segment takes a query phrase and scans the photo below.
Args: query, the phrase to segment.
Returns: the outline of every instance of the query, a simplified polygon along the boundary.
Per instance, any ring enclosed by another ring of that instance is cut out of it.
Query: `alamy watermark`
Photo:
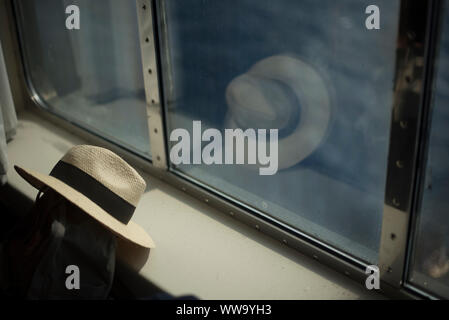
[[[72,29],[79,30],[80,28],[80,10],[78,6],[76,5],[70,5],[66,7],[65,13],[68,15],[65,22],[66,28],[69,30],[74,30]]]
[[[368,276],[365,282],[365,285],[368,290],[376,289],[376,290],[380,289],[380,274],[379,267],[375,265],[369,265],[368,267],[367,265],[365,272]]]
[[[366,7],[365,13],[370,15],[366,18],[365,23],[365,25],[368,30],[374,30],[372,29],[379,30],[380,28],[380,10],[378,6],[376,5],[370,5]]]
[[[192,139],[188,130],[181,128],[176,129],[171,132],[170,137],[170,142],[178,142],[170,149],[170,160],[175,165],[203,164],[210,165],[214,164],[221,165],[230,165],[234,164],[241,165],[246,164],[259,166],[259,175],[273,175],[277,173],[278,169],[278,129],[269,129],[269,134],[267,137],[267,129],[247,129],[244,131],[241,129],[224,129],[224,139],[220,130],[212,128],[207,129],[202,133],[202,128],[201,121],[193,121]],[[204,146],[203,147],[203,143],[208,143]]]
[[[66,288],[69,290],[79,290],[80,288],[80,271],[78,266],[74,265],[70,265],[66,267],[65,273],[69,275],[66,279],[65,284]]]
[[[365,21],[365,25],[368,30],[380,30],[380,10],[378,6],[371,4],[365,8],[365,13],[369,15]],[[80,30],[80,10],[78,6],[73,4],[66,7],[65,12],[68,16],[67,16],[65,25],[68,30]]]

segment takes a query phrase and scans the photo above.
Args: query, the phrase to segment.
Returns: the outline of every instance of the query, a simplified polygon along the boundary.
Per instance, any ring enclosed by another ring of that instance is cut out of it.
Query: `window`
[[[21,32],[29,82],[34,91],[33,93],[44,108],[77,124],[145,156],[150,157],[150,151],[140,47],[139,42],[136,5],[135,1],[109,0],[96,1],[86,0],[69,1],[59,0],[44,0],[40,1],[20,1]],[[78,5],[80,12],[80,30],[67,30],[66,25],[66,7],[72,4]]]
[[[440,40],[438,48],[434,85],[433,105],[431,111],[428,150],[425,169],[422,181],[422,198],[418,209],[417,226],[415,234],[411,267],[409,278],[410,282],[424,290],[429,291],[441,297],[449,298],[449,172],[449,49],[449,2],[444,0],[444,7],[440,33]]]
[[[382,217],[394,75],[399,1],[376,1],[383,8],[382,31],[369,33],[364,26],[364,11],[370,1],[340,1],[252,0],[222,1],[169,0],[165,2],[169,58],[173,91],[166,92],[168,129],[185,128],[192,134],[192,121],[199,120],[204,128],[219,128],[223,134],[226,128],[255,128],[278,129],[279,171],[273,176],[260,176],[256,169],[243,165],[178,165],[175,169],[292,227],[303,231],[363,260],[375,263],[377,259]]]

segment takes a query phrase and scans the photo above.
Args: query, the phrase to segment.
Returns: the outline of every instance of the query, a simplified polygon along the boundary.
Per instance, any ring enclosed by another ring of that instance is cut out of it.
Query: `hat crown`
[[[111,151],[100,147],[85,145],[80,145],[72,148],[65,154],[61,161],[76,167],[93,178],[120,197],[135,207],[138,203],[146,187],[144,179],[138,174],[136,170],[120,157]]]

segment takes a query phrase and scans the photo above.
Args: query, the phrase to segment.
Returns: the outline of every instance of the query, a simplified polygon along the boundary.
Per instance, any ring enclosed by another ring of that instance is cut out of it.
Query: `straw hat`
[[[65,155],[54,167],[49,176],[34,171],[15,166],[16,171],[28,182],[37,189],[41,189],[46,186],[54,190],[119,236],[145,248],[155,248],[155,243],[142,227],[130,221],[138,202],[146,187],[145,181],[130,165],[117,155],[109,150],[95,146],[81,145],[70,149]]]

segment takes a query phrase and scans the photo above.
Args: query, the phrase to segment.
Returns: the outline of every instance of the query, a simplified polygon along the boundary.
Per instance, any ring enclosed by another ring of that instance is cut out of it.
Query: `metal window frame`
[[[152,161],[131,149],[118,143],[112,139],[41,108],[43,102],[34,90],[27,73],[26,60],[20,44],[19,22],[14,13],[14,0],[0,0],[0,10],[8,17],[8,23],[0,35],[5,44],[7,64],[11,66],[10,77],[14,82],[12,87],[14,99],[20,109],[25,108],[92,143],[109,148],[123,157],[133,165],[229,215],[242,222],[278,240],[284,245],[288,246],[336,270],[364,286],[366,276],[365,263],[300,231],[287,226],[269,217],[263,213],[215,191],[189,177],[172,170],[168,164],[166,120],[164,112],[164,102],[163,89],[171,90],[171,82],[161,78],[161,70],[170,73],[170,64],[163,56],[169,53],[163,50],[166,46],[165,17],[159,13],[163,11],[164,0],[136,0],[138,10],[143,9],[138,15],[139,29],[147,105]],[[422,111],[429,108],[428,98],[424,95],[428,89],[430,71],[428,67],[433,65],[432,52],[428,49],[432,38],[432,27],[428,22],[438,8],[439,0],[431,0],[427,2],[426,24],[424,36],[426,51],[421,53],[425,69],[421,70],[414,81],[422,81],[418,92],[420,102],[413,106],[414,114],[407,114],[414,120],[408,128],[413,128],[413,138],[399,139],[402,131],[393,130],[393,126],[404,126],[397,116],[402,114],[401,98],[404,91],[417,90],[407,82],[405,86],[401,77],[410,67],[411,61],[398,56],[395,98],[391,129],[384,211],[379,264],[381,268],[381,290],[388,296],[398,298],[420,298],[432,296],[404,282],[406,275],[407,244],[409,240],[413,208],[414,190],[418,168],[417,157],[421,133],[420,126],[423,119]],[[407,152],[413,154],[413,163],[400,164],[395,141],[403,141],[407,146]],[[398,170],[402,172],[409,172],[404,200],[398,201],[400,186],[395,178]],[[406,43],[407,49],[419,40],[408,28],[400,29],[401,35],[409,38]],[[399,19],[400,26],[410,14],[406,9]],[[412,2],[414,0],[401,0],[401,5]],[[396,234],[395,241],[391,238],[392,232]],[[21,52],[19,57],[10,52]]]
[[[434,106],[433,100],[435,92],[434,88],[437,70],[437,64],[442,33],[441,25],[443,20],[443,0],[438,0],[433,2],[433,8],[431,14],[431,22],[429,28],[428,43],[428,53],[426,59],[428,68],[426,74],[426,80],[424,92],[423,105],[424,103],[421,126],[421,138],[419,142],[416,161],[418,162],[416,176],[416,181],[413,192],[412,213],[409,231],[409,238],[406,255],[407,255],[404,271],[404,286],[416,291],[432,299],[437,298],[445,299],[444,297],[440,297],[435,293],[430,295],[426,290],[427,284],[425,280],[421,281],[412,278],[411,268],[414,255],[414,249],[417,230],[419,222],[419,213],[421,209],[425,184],[425,180],[430,142],[431,125]]]
[[[153,5],[151,0],[136,0],[136,7],[138,19],[139,36],[142,58],[142,63],[145,91],[147,110],[149,135],[151,152],[154,166],[159,169],[164,170],[168,169],[165,133],[165,129],[161,96],[162,92],[159,86],[159,70],[157,62],[157,38],[155,30],[154,22]]]
[[[436,42],[435,43],[441,0],[422,2],[412,2],[402,1],[402,5],[399,32],[399,42],[404,46],[397,50],[396,75],[393,111],[392,115],[386,186],[379,258],[379,264],[382,280],[395,288],[407,287],[421,294],[425,293],[407,283],[409,257],[415,218],[418,212],[419,195],[416,191],[420,188],[421,176],[424,168],[421,159],[418,155],[422,153],[426,132],[426,124],[431,103],[431,88],[433,81],[433,72]],[[431,294],[425,294],[428,297],[435,297]]]

